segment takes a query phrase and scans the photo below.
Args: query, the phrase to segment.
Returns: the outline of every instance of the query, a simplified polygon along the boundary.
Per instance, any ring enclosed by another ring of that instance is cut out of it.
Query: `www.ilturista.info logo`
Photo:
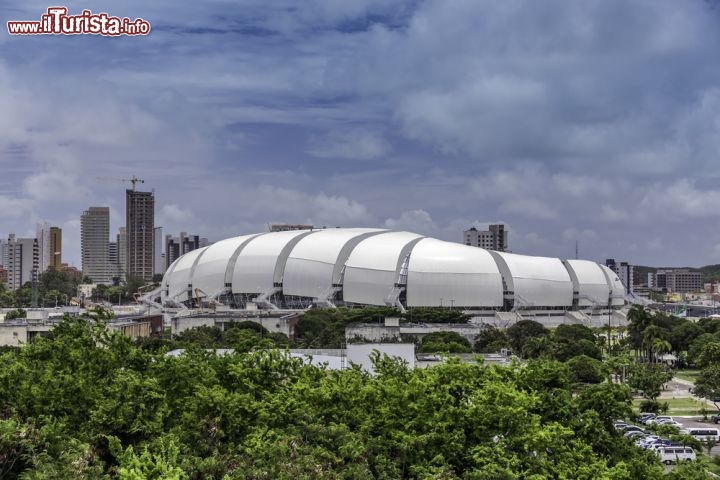
[[[128,35],[147,35],[150,31],[150,23],[140,18],[132,21],[128,18],[111,17],[104,13],[94,14],[89,10],[85,10],[79,15],[67,15],[67,7],[50,7],[42,16],[40,21],[7,21],[8,32],[13,35],[25,35],[64,34],[68,35],[83,34],[90,34],[111,36]]]

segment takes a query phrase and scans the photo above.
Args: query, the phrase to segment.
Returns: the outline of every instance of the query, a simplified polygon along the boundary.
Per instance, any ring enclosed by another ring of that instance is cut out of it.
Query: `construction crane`
[[[133,191],[135,191],[136,185],[136,183],[144,183],[144,180],[142,179],[137,178],[134,174],[131,179],[122,179],[120,180],[132,183],[132,187]]]
[[[130,182],[132,185],[132,190],[135,191],[136,189],[136,184],[138,183],[142,183],[146,182],[142,179],[138,178],[134,175],[129,179],[124,178],[108,177],[96,177],[97,180],[110,180],[117,181]]]

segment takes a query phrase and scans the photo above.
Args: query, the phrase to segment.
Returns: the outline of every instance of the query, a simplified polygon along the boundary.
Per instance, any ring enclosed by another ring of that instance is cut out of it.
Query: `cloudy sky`
[[[468,226],[506,222],[511,250],[521,253],[573,258],[577,239],[581,258],[600,260],[610,257],[645,265],[694,266],[720,262],[720,2],[705,0],[543,0],[401,0],[203,0],[65,1],[71,15],[86,9],[151,22],[151,34],[137,37],[61,36],[10,36],[4,28],[7,20],[38,20],[51,4],[33,0],[2,0],[0,42],[0,234],[33,235],[36,222],[47,221],[64,229],[64,259],[79,265],[79,216],[89,206],[110,206],[114,232],[124,220],[124,178],[137,174],[156,195],[156,223],[165,233],[192,232],[213,240],[263,230],[272,222],[311,223],[317,226],[373,226],[404,229],[458,242]]]

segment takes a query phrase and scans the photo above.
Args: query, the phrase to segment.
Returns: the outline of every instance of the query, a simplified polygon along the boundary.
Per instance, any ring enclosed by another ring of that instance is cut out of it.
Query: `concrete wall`
[[[107,323],[108,330],[117,331],[132,339],[150,337],[152,330],[150,321],[143,322],[127,322],[112,324],[114,323]]]
[[[171,332],[173,335],[177,335],[187,330],[197,327],[206,326],[210,327],[215,326],[215,319],[208,317],[174,317],[171,321]]]
[[[19,346],[22,344],[27,342],[27,325],[20,325],[2,324],[0,327],[0,346]]]
[[[38,325],[28,324],[24,322],[10,323],[0,324],[0,346],[20,346],[29,342],[34,337],[38,335],[45,335],[53,329],[55,325]]]
[[[472,324],[403,324],[398,327],[387,327],[383,325],[375,324],[357,324],[346,327],[345,334],[346,340],[351,340],[355,338],[363,339],[367,341],[376,342],[397,341],[406,336],[410,336],[419,341],[427,334],[435,332],[456,332],[469,340],[473,344],[475,338],[482,329],[482,325]]]
[[[290,338],[294,338],[295,334],[295,328],[299,320],[300,316],[296,314],[290,315],[283,314],[276,316],[271,316],[266,314],[254,316],[244,316],[224,315],[216,314],[218,315],[192,316],[173,317],[171,321],[171,331],[174,336],[192,328],[202,326],[216,326],[224,330],[226,329],[228,324],[239,323],[249,321],[260,325],[266,329],[269,333],[281,333]]]
[[[397,357],[407,362],[410,368],[415,368],[415,345],[411,343],[402,343],[388,344],[371,343],[367,344],[349,344],[347,347],[347,356],[348,364],[351,362],[361,366],[365,370],[374,373],[374,369],[369,356],[376,350],[382,354],[386,354],[391,357]]]

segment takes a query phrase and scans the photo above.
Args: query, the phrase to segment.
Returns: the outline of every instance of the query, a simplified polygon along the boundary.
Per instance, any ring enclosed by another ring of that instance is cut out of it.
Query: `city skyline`
[[[92,204],[110,207],[111,233],[123,226],[125,182],[106,179],[140,177],[156,192],[155,224],[167,232],[199,232],[211,241],[265,229],[273,223],[392,228],[462,243],[462,232],[475,225],[506,224],[513,252],[574,259],[576,240],[583,259],[621,258],[637,265],[692,267],[720,263],[720,233],[717,229],[720,167],[715,158],[720,142],[720,70],[713,47],[720,38],[720,10],[715,2],[654,0],[569,2],[550,0],[537,9],[533,2],[356,1],[310,0],[297,9],[282,1],[209,2],[191,3],[99,0],[92,10],[147,20],[153,27],[148,36],[107,38],[90,35],[0,36],[0,235],[34,236],[37,223],[45,222],[63,229],[63,262],[80,266],[80,214]],[[2,22],[38,18],[49,7],[36,1],[9,0],[0,13]],[[89,6],[76,0],[65,4],[74,15]]]

